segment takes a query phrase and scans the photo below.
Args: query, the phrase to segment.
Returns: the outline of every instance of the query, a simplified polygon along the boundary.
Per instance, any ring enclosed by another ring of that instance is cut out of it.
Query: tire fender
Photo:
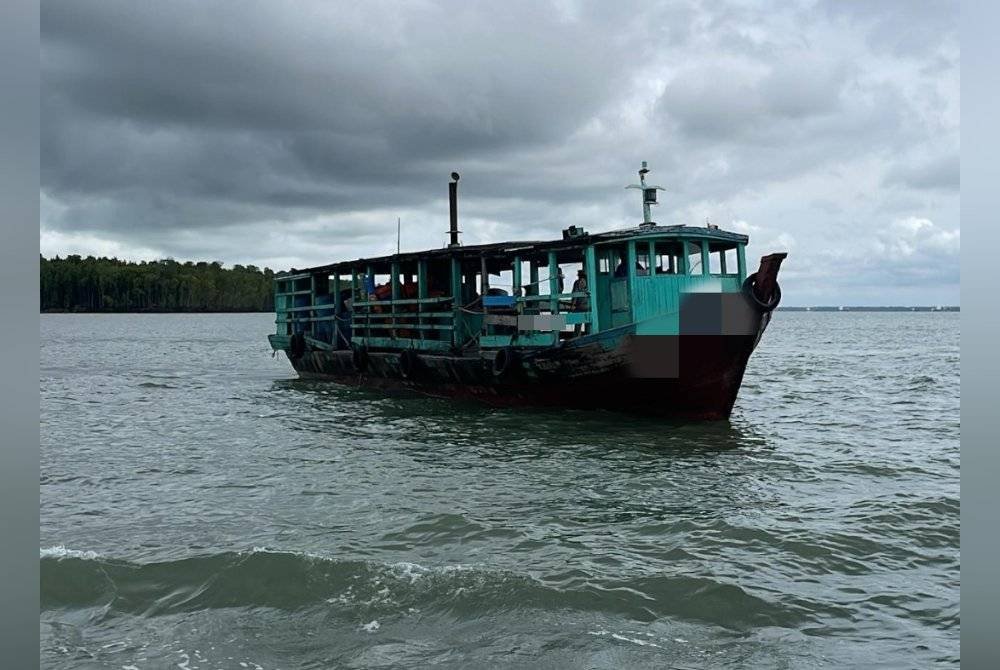
[[[517,363],[517,355],[514,349],[510,347],[505,347],[498,350],[492,362],[492,372],[495,377],[500,378],[509,374],[515,367]]]
[[[779,283],[775,282],[775,289],[773,294],[768,302],[763,301],[758,297],[754,288],[757,274],[756,272],[748,276],[744,282],[742,287],[743,291],[749,298],[756,308],[763,313],[771,312],[777,307],[781,299],[781,291]]]

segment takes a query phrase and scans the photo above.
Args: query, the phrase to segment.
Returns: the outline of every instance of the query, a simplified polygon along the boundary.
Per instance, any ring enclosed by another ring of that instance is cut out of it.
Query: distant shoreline
[[[821,306],[799,307],[788,306],[786,307],[778,306],[777,311],[822,312],[942,312],[960,312],[960,306]]]

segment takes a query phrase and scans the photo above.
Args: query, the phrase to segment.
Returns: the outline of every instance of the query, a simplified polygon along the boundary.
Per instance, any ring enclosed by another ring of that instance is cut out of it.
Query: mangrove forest
[[[228,269],[218,262],[179,262],[169,259],[137,263],[111,258],[82,257],[78,255],[70,255],[63,258],[40,259],[40,307],[43,312],[273,312],[273,271],[266,268],[262,270],[252,265],[235,265]]]

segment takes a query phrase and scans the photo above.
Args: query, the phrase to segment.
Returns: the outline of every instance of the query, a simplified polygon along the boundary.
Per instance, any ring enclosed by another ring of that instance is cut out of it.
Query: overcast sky
[[[216,260],[285,269],[395,251],[396,217],[402,217],[402,249],[440,248],[447,240],[449,172],[460,171],[460,220],[464,243],[553,238],[572,223],[594,232],[637,225],[642,215],[638,191],[626,191],[643,159],[649,162],[651,181],[665,187],[653,218],[660,223],[712,224],[751,235],[748,263],[773,250],[790,252],[780,277],[786,304],[959,304],[959,51],[957,2],[573,2],[230,2],[203,0],[161,2],[45,0],[42,4],[41,252],[47,256],[77,253],[140,259]]]

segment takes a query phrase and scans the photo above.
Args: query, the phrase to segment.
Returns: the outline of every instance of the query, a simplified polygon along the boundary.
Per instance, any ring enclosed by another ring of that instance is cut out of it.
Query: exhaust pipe
[[[449,232],[450,234],[450,240],[449,247],[454,247],[459,246],[458,236],[460,232],[458,228],[457,195],[457,186],[460,176],[457,172],[452,172],[451,177],[453,181],[449,183],[450,226]]]

